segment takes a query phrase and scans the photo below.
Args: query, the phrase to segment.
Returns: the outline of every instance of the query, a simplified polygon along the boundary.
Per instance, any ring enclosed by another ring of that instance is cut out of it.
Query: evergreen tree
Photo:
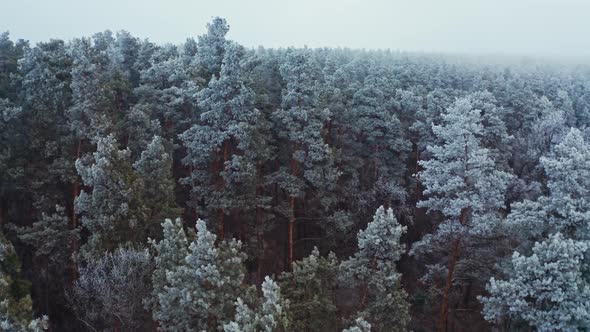
[[[67,309],[66,290],[77,276],[77,265],[71,265],[76,262],[73,248],[79,241],[79,229],[72,229],[70,217],[66,213],[64,208],[58,205],[51,214],[43,212],[39,220],[35,221],[30,227],[15,227],[20,241],[32,248],[32,275],[33,289],[37,294],[37,302],[44,312],[57,321],[69,316],[71,312]]]
[[[361,318],[357,318],[352,326],[341,331],[344,332],[370,332],[371,330],[371,324],[370,324],[363,319]]]
[[[263,298],[262,302],[257,309],[253,310],[239,297],[236,302],[236,315],[234,320],[223,327],[225,332],[253,332],[262,331],[269,332],[283,330],[285,323],[283,315],[283,309],[285,305],[281,299],[280,288],[274,281],[267,276],[262,284],[262,290]]]
[[[64,42],[60,40],[53,40],[47,43],[40,43],[35,47],[26,50],[23,57],[19,63],[20,97],[23,110],[23,125],[28,133],[26,145],[27,153],[25,175],[33,195],[32,199],[38,215],[44,212],[48,212],[57,204],[63,204],[71,214],[74,197],[70,194],[77,177],[72,163],[74,153],[75,142],[65,112],[71,105],[70,74],[72,62]],[[70,188],[65,195],[64,188]]]
[[[566,237],[585,241],[590,239],[590,231],[587,226],[587,222],[590,211],[589,206],[590,194],[588,190],[590,170],[590,145],[584,138],[579,130],[572,128],[559,143],[553,146],[552,151],[540,159],[546,178],[547,195],[542,195],[535,200],[526,199],[513,204],[506,221],[507,230],[518,242],[519,246],[526,248],[536,241],[542,240],[549,233],[560,232]]]
[[[196,114],[196,101],[194,97],[202,84],[202,80],[191,64],[194,54],[186,44],[180,51],[175,47],[164,47],[151,50],[149,59],[140,72],[140,84],[134,91],[134,95],[139,99],[137,104],[132,109],[128,117],[128,122],[134,118],[143,118],[150,119],[150,123],[143,119],[144,125],[140,128],[147,128],[138,132],[152,131],[152,136],[161,130],[163,137],[172,142],[177,142],[177,135],[188,128],[194,122]],[[158,121],[160,129],[151,121]]]
[[[141,154],[140,158],[132,165],[135,171],[142,181],[141,204],[145,206],[145,219],[141,221],[145,224],[147,235],[153,238],[159,237],[160,229],[156,227],[160,221],[169,216],[178,216],[182,212],[175,202],[175,183],[172,173],[172,158],[166,147],[162,138],[158,136],[154,136],[152,140]]]
[[[462,276],[467,273],[473,275],[472,279],[478,280],[477,269],[470,271],[455,271],[461,258],[468,259],[467,253],[472,254],[471,250],[477,242],[493,239],[500,222],[499,211],[504,208],[504,197],[507,185],[511,178],[510,174],[498,170],[489,155],[489,150],[483,147],[481,142],[484,129],[480,110],[474,109],[469,98],[458,99],[442,116],[443,120],[442,125],[433,125],[433,131],[441,144],[427,147],[432,157],[428,160],[419,162],[425,169],[417,174],[425,189],[426,200],[418,202],[418,207],[442,213],[444,219],[433,233],[425,236],[418,242],[414,244],[413,252],[417,254],[435,252],[448,253],[443,261],[448,259],[448,266],[446,280],[442,290],[441,309],[439,322],[441,331],[446,329],[449,301],[457,274]],[[487,268],[484,263],[480,268]]]
[[[48,319],[45,315],[40,319],[33,319],[32,301],[29,292],[30,284],[22,278],[21,264],[12,244],[0,232],[0,329],[4,331],[30,331],[35,332],[47,329],[48,325]]]
[[[81,249],[83,258],[88,259],[101,256],[106,251],[114,249],[120,244],[127,242],[145,242],[150,225],[145,223],[145,209],[139,198],[142,189],[129,159],[130,150],[119,150],[113,135],[97,140],[97,151],[89,158],[84,158],[76,160],[76,167],[87,189],[83,190],[76,201],[76,212],[81,215],[82,226],[89,232],[88,240]]]
[[[154,250],[155,269],[152,275],[152,296],[145,301],[146,308],[151,309],[154,320],[158,320],[162,310],[159,306],[158,296],[165,291],[165,287],[167,284],[167,274],[172,272],[183,264],[184,260],[188,253],[188,240],[182,224],[181,218],[174,221],[167,219],[161,224],[163,231],[163,237],[161,241],[157,242],[154,240],[150,239],[150,243]]]
[[[293,262],[294,228],[297,217],[297,200],[306,196],[312,188],[316,193],[329,192],[333,187],[338,177],[338,173],[333,166],[333,153],[331,148],[325,141],[324,127],[330,116],[330,110],[318,108],[314,82],[318,75],[318,69],[311,57],[311,51],[307,49],[301,50],[289,50],[285,61],[280,68],[281,75],[286,84],[282,94],[281,109],[273,113],[275,124],[275,130],[280,138],[284,139],[286,158],[285,162],[274,176],[280,188],[287,194],[289,202],[286,208],[288,220],[288,240],[289,244],[288,267]]]
[[[313,251],[308,257],[293,263],[292,272],[283,272],[279,279],[282,294],[289,301],[289,305],[286,309],[286,314],[290,323],[289,328],[295,331],[332,331],[339,325],[337,308],[333,302],[337,279],[338,261],[332,252],[327,258],[320,256],[318,249],[314,247]]]
[[[196,64],[204,68],[207,74],[211,77],[218,76],[220,72],[227,42],[225,36],[229,30],[229,26],[224,18],[216,17],[211,21],[213,22],[207,24],[207,33],[198,37],[197,50]]]
[[[376,212],[372,222],[368,224],[366,229],[358,232],[358,250],[354,255],[342,263],[340,268],[343,272],[342,280],[360,289],[361,295],[357,307],[359,311],[358,316],[363,318],[370,322],[370,326],[378,331],[406,331],[410,318],[406,292],[401,287],[401,274],[397,272],[396,264],[405,252],[405,246],[400,242],[402,234],[406,232],[406,228],[398,223],[391,208],[385,210],[382,205]]]
[[[187,150],[187,157],[182,161],[192,169],[191,176],[182,181],[191,185],[191,200],[190,205],[196,209],[200,208],[199,203],[203,202],[207,209],[207,215],[212,219],[214,213],[218,215],[219,237],[224,238],[224,218],[232,209],[244,213],[256,206],[256,152],[255,139],[260,113],[254,106],[254,93],[245,83],[240,67],[244,54],[243,47],[232,43],[227,43],[219,78],[213,77],[209,82],[208,86],[198,93],[199,106],[202,112],[200,124],[195,125],[180,136]]]
[[[391,82],[375,67],[375,73],[365,78],[362,88],[355,93],[352,102],[352,109],[349,113],[350,130],[356,135],[356,150],[364,164],[360,172],[361,187],[368,186],[365,195],[372,198],[372,205],[379,204],[391,204],[405,202],[406,192],[402,186],[403,182],[402,177],[405,173],[405,160],[409,147],[407,142],[403,138],[402,124],[393,111],[394,103],[393,96],[388,94],[388,90],[393,90]]]
[[[17,72],[18,64],[19,59],[20,59],[29,46],[27,41],[19,40],[16,43],[10,40],[10,35],[8,31],[0,32],[0,99],[7,99],[13,101],[17,99],[18,90],[14,83],[12,75]]]
[[[590,144],[584,139],[579,130],[572,128],[559,144],[554,147],[552,153],[545,157],[541,157],[540,161],[548,178],[547,185],[550,192],[550,197],[548,201],[543,200],[542,204],[549,213],[549,222],[552,227],[570,237],[574,237],[581,240],[590,240],[590,230],[587,221],[590,216]]]
[[[158,303],[159,311],[155,311],[155,316],[160,324],[160,329],[167,331],[190,330],[210,330],[221,329],[234,318],[234,303],[238,297],[249,299],[248,291],[243,284],[245,272],[244,262],[246,258],[245,254],[241,253],[241,243],[234,240],[228,242],[222,241],[219,246],[215,246],[216,236],[207,230],[205,223],[201,220],[197,220],[197,239],[190,244],[187,255],[184,260],[183,264],[170,271],[166,271],[166,284],[162,292],[158,294]]]
[[[4,224],[7,212],[5,209],[8,194],[15,191],[17,180],[22,177],[24,172],[19,151],[19,147],[23,146],[22,133],[18,133],[21,127],[22,108],[17,106],[7,99],[0,99],[0,204],[0,224]]]
[[[532,255],[527,257],[515,252],[512,258],[512,271],[507,280],[497,280],[492,278],[486,288],[491,296],[480,298],[484,305],[483,312],[485,319],[491,322],[502,323],[502,320],[509,320],[507,327],[515,326],[510,324],[510,320],[516,323],[522,320],[539,331],[577,331],[588,327],[590,323],[590,286],[583,276],[582,272],[584,255],[588,248],[587,243],[566,238],[558,232],[545,241],[534,244]]]
[[[72,60],[68,52],[66,44],[60,40],[52,40],[46,43],[38,43],[36,47],[27,49],[19,62],[20,98],[23,109],[22,118],[27,135],[25,176],[28,189],[31,193],[32,204],[36,221],[28,239],[36,250],[45,247],[47,251],[59,250],[59,255],[35,254],[38,270],[33,274],[44,285],[36,290],[44,299],[44,309],[53,317],[59,315],[63,308],[59,306],[49,306],[48,298],[60,299],[55,303],[62,302],[64,297],[63,286],[68,277],[62,273],[68,265],[71,272],[70,280],[76,278],[77,266],[75,258],[78,248],[78,237],[75,232],[70,232],[70,228],[77,229],[77,217],[74,211],[74,201],[78,192],[77,176],[73,161],[76,154],[76,142],[65,112],[72,105],[71,78]],[[62,241],[69,241],[57,243],[42,238],[48,234],[53,234]],[[56,205],[63,206],[63,211],[56,209],[57,215],[52,214]],[[70,225],[62,223],[66,215],[70,216]],[[69,249],[70,253],[65,253],[62,249]],[[65,238],[69,233],[70,239]]]

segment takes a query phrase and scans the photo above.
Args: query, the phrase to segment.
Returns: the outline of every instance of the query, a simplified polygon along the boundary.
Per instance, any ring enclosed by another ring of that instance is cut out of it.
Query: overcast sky
[[[190,36],[197,36],[205,31],[205,24],[214,16],[226,17],[231,27],[229,38],[247,46],[283,47],[290,46],[370,48],[386,48],[411,51],[552,56],[559,55],[590,56],[590,0],[206,0],[19,0],[0,0],[0,31],[9,30],[13,38],[23,38],[35,42],[53,38],[70,39],[74,37],[87,36],[106,29],[117,30],[124,29],[137,36],[146,37],[153,41],[178,43]]]

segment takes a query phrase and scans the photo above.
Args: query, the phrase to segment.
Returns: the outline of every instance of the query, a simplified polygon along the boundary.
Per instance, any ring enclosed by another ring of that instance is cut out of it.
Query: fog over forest
[[[583,0],[417,0],[413,1],[391,0],[252,0],[248,1],[228,0],[209,1],[179,0],[124,0],[82,1],[64,0],[43,1],[27,0],[11,1],[5,0],[0,11],[0,31],[9,30],[14,37],[37,42],[57,38],[65,40],[90,35],[106,29],[127,31],[140,38],[147,38],[158,43],[182,43],[187,37],[200,33],[207,22],[221,14],[232,25],[228,37],[247,47],[263,46],[268,48],[291,47],[338,47],[399,50],[406,51],[530,56],[573,57],[577,61],[585,61],[590,54],[590,46],[585,41],[590,30],[590,2]]]
[[[80,4],[64,0],[34,4],[29,0],[4,4],[0,17],[0,331],[209,331],[242,332],[332,331],[339,332],[402,331],[584,331],[590,329],[590,69],[585,41],[590,24],[585,16],[590,6],[581,1],[419,1],[410,3],[375,1],[229,2],[216,3],[135,1]]]

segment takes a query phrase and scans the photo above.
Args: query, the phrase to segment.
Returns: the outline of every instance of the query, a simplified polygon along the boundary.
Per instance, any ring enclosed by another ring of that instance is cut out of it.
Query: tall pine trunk
[[[261,251],[260,252],[257,258],[257,268],[256,275],[257,285],[260,285],[262,282],[262,266],[263,258],[265,255],[265,250],[263,240],[263,235],[260,229],[260,207],[258,201],[258,199],[261,194],[261,190],[259,182],[259,179],[261,172],[260,162],[256,162],[256,167],[255,190],[255,202],[256,206],[255,211],[255,223],[254,230],[256,234],[257,243]]]
[[[79,178],[76,174],[76,177],[73,188],[72,209],[72,229],[75,231],[78,223],[77,216],[75,209],[75,201],[78,196],[80,191],[79,184]],[[72,235],[72,282],[77,279],[77,260],[78,242],[77,237],[75,232]],[[79,138],[78,140],[76,152],[76,160],[80,159],[82,139]]]
[[[290,195],[289,225],[288,230],[289,256],[288,265],[288,269],[291,270],[293,261],[293,247],[294,243],[293,239],[294,235],[295,211],[295,197]],[[291,163],[291,175],[295,177],[297,169],[296,168],[296,160],[292,158]]]
[[[454,240],[452,244],[451,257],[449,265],[445,288],[444,287],[440,313],[439,328],[440,332],[446,332],[447,328],[448,313],[449,301],[449,295],[452,288],[454,273],[458,258],[460,254],[460,249],[461,237],[459,237]],[[467,209],[463,208],[460,215],[460,223],[464,226],[467,214]]]
[[[219,239],[222,240],[224,239],[225,223],[224,219],[225,215],[225,211],[222,207],[219,212]],[[223,172],[225,168],[225,164],[228,160],[229,156],[229,144],[226,140],[223,144],[223,153],[221,165],[220,172]],[[222,192],[225,191],[226,183],[225,178],[222,176],[220,176],[221,182],[220,189]]]

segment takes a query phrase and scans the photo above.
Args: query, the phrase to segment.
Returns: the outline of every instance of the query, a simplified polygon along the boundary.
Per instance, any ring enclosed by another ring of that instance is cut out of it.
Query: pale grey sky
[[[23,38],[36,42],[54,38],[69,39],[80,36],[87,36],[106,29],[117,30],[124,29],[137,36],[146,37],[155,42],[181,42],[189,36],[197,36],[205,31],[205,24],[214,16],[226,17],[231,27],[229,37],[246,46],[282,47],[307,45],[311,47],[389,48],[397,50],[437,52],[498,54],[590,56],[590,0],[207,0],[0,0],[0,31],[9,30],[14,38]]]

